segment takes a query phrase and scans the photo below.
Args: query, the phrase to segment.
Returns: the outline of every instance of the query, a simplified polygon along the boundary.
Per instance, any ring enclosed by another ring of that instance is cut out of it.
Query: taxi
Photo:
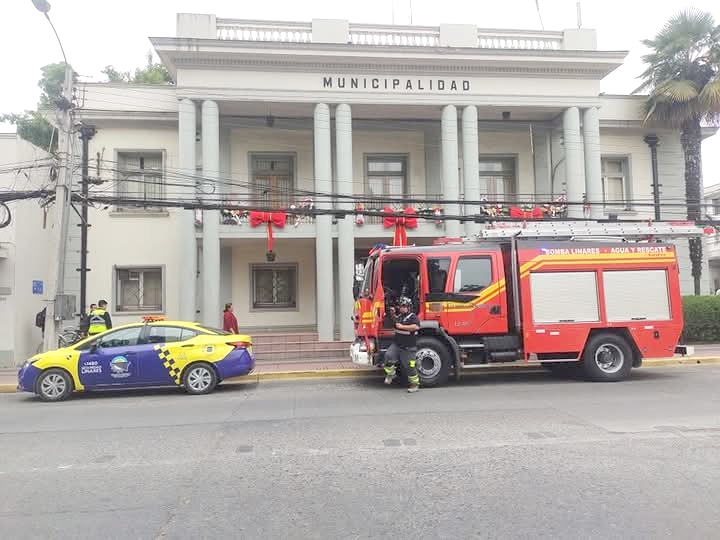
[[[74,392],[96,389],[133,388],[177,385],[190,394],[208,394],[223,380],[249,374],[255,367],[251,336],[235,335],[192,322],[180,321],[166,321],[160,317],[145,317],[143,322],[126,324],[87,338],[70,346],[38,354],[26,361],[18,371],[18,390],[37,394],[43,400],[52,402],[65,400]]]

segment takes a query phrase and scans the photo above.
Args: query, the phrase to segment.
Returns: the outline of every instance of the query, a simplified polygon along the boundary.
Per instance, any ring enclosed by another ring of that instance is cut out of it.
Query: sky
[[[86,0],[51,0],[50,16],[62,41],[68,61],[84,81],[104,81],[101,71],[109,63],[121,70],[133,70],[144,63],[146,53],[151,47],[148,36],[175,36],[175,13],[209,13],[228,18],[308,21],[314,18],[342,18],[355,23],[408,24],[436,26],[442,23],[473,23],[482,28],[513,29],[542,29],[534,0],[505,0],[501,2],[458,0],[363,0],[358,2],[319,0],[266,0],[257,3],[232,0],[128,0],[118,1]],[[640,84],[637,77],[643,70],[641,56],[645,52],[639,40],[652,37],[672,15],[685,8],[692,7],[711,12],[720,24],[720,3],[716,0],[699,0],[651,2],[647,0],[584,0],[580,2],[582,27],[597,29],[599,49],[629,51],[624,65],[605,78],[600,89],[607,94],[628,94]],[[1,0],[0,5],[0,66],[5,74],[14,74],[14,82],[0,85],[0,112],[18,112],[36,107],[39,93],[37,86],[41,66],[62,60],[59,46],[50,26],[29,0]],[[545,30],[558,30],[577,27],[577,0],[538,0]],[[704,185],[720,184],[720,134],[705,141],[703,148]],[[15,131],[12,126],[0,123],[0,132]]]

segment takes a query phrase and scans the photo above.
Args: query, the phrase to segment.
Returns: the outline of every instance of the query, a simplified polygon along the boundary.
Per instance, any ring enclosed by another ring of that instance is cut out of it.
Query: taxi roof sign
[[[165,316],[143,316],[142,319],[145,323],[152,322],[161,321],[165,320]]]

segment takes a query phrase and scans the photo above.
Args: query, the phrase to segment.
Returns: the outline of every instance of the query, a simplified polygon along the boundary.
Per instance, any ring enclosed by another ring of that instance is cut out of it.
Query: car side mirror
[[[92,353],[96,353],[99,347],[100,346],[96,343],[93,343],[90,348],[89,352]]]

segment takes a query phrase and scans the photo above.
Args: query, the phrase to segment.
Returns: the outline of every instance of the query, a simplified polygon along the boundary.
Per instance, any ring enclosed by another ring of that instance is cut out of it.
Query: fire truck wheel
[[[613,382],[625,379],[629,374],[632,367],[632,350],[625,339],[615,334],[607,333],[594,335],[587,343],[583,357],[583,365],[586,376],[591,380],[603,382]]]
[[[420,337],[417,342],[416,366],[421,382],[421,386],[439,386],[443,385],[447,382],[449,375],[451,361],[451,357],[447,348],[442,342],[435,338],[429,337]]]

